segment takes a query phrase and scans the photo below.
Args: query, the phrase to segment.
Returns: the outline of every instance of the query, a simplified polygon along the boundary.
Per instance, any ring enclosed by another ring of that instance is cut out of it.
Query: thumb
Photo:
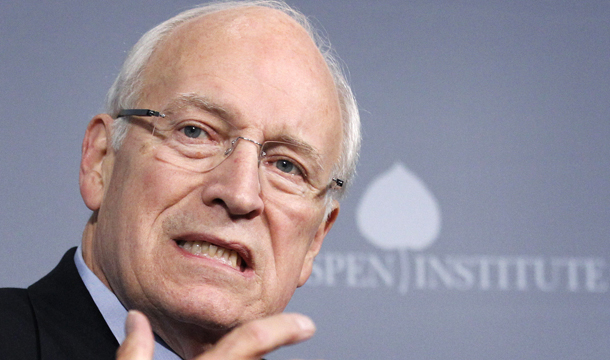
[[[153,360],[154,344],[154,338],[150,324],[145,315],[140,312],[132,309],[128,314],[125,325],[126,337],[117,352],[117,360]]]

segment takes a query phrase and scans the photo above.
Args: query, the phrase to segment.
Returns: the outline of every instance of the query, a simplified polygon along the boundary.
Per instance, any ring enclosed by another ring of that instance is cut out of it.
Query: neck
[[[82,239],[81,243],[83,260],[87,266],[102,282],[106,287],[112,291],[106,278],[102,270],[95,259],[94,252],[94,237],[97,225],[97,210],[91,216],[86,224],[82,235]]]

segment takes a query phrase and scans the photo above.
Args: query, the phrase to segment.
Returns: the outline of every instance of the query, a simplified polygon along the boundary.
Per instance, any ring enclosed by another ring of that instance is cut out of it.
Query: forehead
[[[333,158],[338,158],[338,147],[330,144],[341,144],[341,122],[339,101],[332,77],[320,53],[304,29],[288,16],[276,10],[256,7],[213,13],[178,26],[157,48],[145,70],[141,106],[162,108],[185,94],[195,94],[232,116],[238,127],[254,127],[264,132],[263,136],[280,136],[282,132],[301,137],[315,148],[321,148]]]
[[[305,30],[292,19],[285,14],[273,9],[257,7],[249,7],[210,14],[190,21],[177,27],[162,41],[154,52],[144,72],[144,82],[152,86],[145,87],[145,94],[178,85],[183,82],[195,82],[200,81],[202,85],[218,80],[240,80],[240,85],[266,86],[305,102],[315,100],[319,103],[333,103],[338,100],[333,80],[322,56]]]

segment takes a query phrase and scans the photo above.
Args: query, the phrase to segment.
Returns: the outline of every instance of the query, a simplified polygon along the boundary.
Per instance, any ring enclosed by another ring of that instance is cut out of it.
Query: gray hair
[[[145,33],[130,51],[117,77],[108,92],[106,99],[106,112],[115,119],[121,109],[127,109],[136,107],[141,93],[143,80],[142,74],[151,56],[159,44],[178,26],[193,19],[209,14],[225,10],[256,6],[267,7],[281,11],[289,16],[304,28],[317,46],[331,72],[338,94],[342,113],[343,133],[342,153],[338,162],[332,170],[333,176],[346,181],[341,189],[328,192],[333,196],[328,201],[334,198],[338,200],[342,198],[346,192],[348,186],[353,180],[361,141],[359,112],[355,98],[346,78],[341,62],[332,49],[327,38],[314,28],[306,16],[291,7],[282,1],[274,0],[254,0],[252,1],[222,1],[205,4],[183,12],[162,23]],[[115,150],[119,149],[126,135],[129,123],[124,118],[119,118],[114,123],[112,139],[112,145]]]

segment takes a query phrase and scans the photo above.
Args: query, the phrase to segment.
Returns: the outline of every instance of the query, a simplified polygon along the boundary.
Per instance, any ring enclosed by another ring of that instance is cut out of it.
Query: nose
[[[241,137],[236,139],[227,153],[228,157],[208,173],[207,180],[203,187],[202,196],[203,202],[208,206],[224,206],[231,217],[241,217],[254,218],[262,213],[264,205],[261,195],[261,186],[259,175],[258,157],[260,150],[260,143],[246,138]],[[247,141],[239,141],[241,139]]]

